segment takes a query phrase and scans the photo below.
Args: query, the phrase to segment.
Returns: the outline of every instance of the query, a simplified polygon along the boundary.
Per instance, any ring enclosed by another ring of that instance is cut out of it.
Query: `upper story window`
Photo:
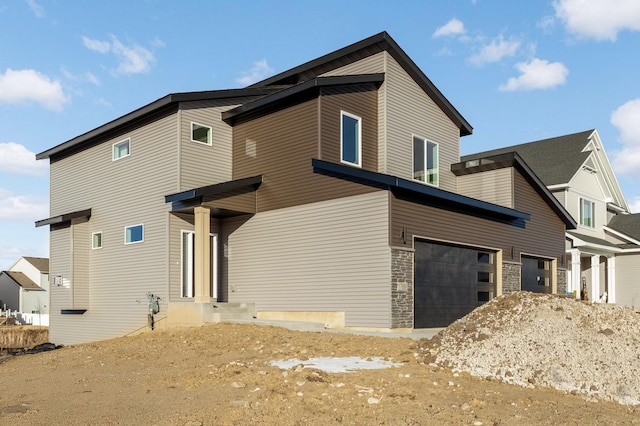
[[[580,199],[580,224],[587,227],[591,227],[591,228],[595,227],[595,203],[591,201],[584,199]]]
[[[191,141],[208,145],[212,145],[212,127],[203,125],[193,122],[191,124]]]
[[[426,183],[437,186],[439,181],[438,172],[438,144],[417,136],[413,136],[413,179]]]
[[[343,111],[341,111],[341,162],[361,167],[361,118]]]
[[[102,248],[102,232],[94,232],[92,235],[92,249],[98,249]]]
[[[125,244],[130,244],[143,242],[144,228],[143,224],[136,225],[125,227]]]
[[[113,144],[113,156],[112,158],[114,161],[119,159],[130,155],[130,137],[124,140]]]

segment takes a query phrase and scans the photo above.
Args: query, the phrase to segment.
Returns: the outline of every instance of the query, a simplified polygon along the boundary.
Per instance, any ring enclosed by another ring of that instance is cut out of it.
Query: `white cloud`
[[[471,57],[470,60],[473,64],[480,65],[486,63],[497,62],[501,60],[502,58],[515,55],[521,45],[520,41],[511,39],[505,41],[503,36],[499,34],[499,37],[493,40],[488,44],[482,47],[479,53]]]
[[[640,1],[636,0],[555,0],[553,4],[556,12],[556,16],[564,22],[567,31],[580,37],[604,40],[615,41],[619,32],[625,30],[640,31]]]
[[[548,61],[535,58],[528,62],[522,62],[515,65],[515,68],[521,72],[520,76],[510,78],[506,84],[500,86],[498,90],[505,91],[522,91],[544,89],[548,89],[565,83],[569,71],[562,63],[558,62],[549,63]]]
[[[465,33],[465,30],[463,22],[455,18],[453,18],[444,25],[436,29],[436,30],[431,37],[436,38],[446,36],[450,36],[461,35]]]
[[[611,123],[617,128],[620,133],[620,140],[623,149],[612,152],[612,163],[616,173],[640,176],[640,98],[626,102],[611,113]]]
[[[37,161],[35,158],[35,154],[22,145],[16,143],[11,142],[7,143],[0,143],[0,171],[9,173],[39,175],[45,175],[48,170],[48,162],[44,161]]]
[[[60,111],[64,103],[68,100],[63,91],[59,81],[53,81],[48,77],[34,70],[29,69],[21,70],[17,70],[7,69],[5,73],[0,75],[0,103],[6,103],[10,104],[34,101],[51,110]]]
[[[48,217],[49,209],[48,203],[43,200],[39,197],[22,195],[15,195],[10,192],[0,188],[0,220],[17,220],[21,221],[28,220],[36,220]]]
[[[252,69],[248,72],[244,72],[243,75],[235,80],[238,83],[242,85],[249,85],[256,82],[261,80],[272,74],[274,70],[267,63],[266,59],[262,59],[261,61],[255,62]]]
[[[82,36],[83,45],[91,50],[104,54],[111,53],[115,56],[118,63],[117,68],[113,70],[113,74],[136,74],[148,72],[156,59],[151,51],[137,44],[133,44],[128,46],[119,41],[117,37],[110,35],[110,41],[97,40]],[[163,42],[157,39],[153,41],[156,47],[161,47]]]
[[[44,8],[38,3],[34,0],[26,0],[26,4],[27,3],[29,7],[37,18],[43,18],[44,16]]]

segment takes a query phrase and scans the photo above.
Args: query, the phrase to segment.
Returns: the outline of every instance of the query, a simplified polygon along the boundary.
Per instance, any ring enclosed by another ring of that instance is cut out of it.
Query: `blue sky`
[[[386,30],[473,126],[475,134],[461,139],[461,153],[464,154],[597,128],[624,193],[634,213],[640,210],[640,0],[533,0],[524,2],[489,0],[302,1],[224,1],[114,0],[110,1],[0,0],[0,270],[8,267],[20,256],[48,256],[48,228],[34,228],[34,221],[48,217],[48,162],[35,160],[33,155],[66,141],[170,93],[242,87],[372,35]]]

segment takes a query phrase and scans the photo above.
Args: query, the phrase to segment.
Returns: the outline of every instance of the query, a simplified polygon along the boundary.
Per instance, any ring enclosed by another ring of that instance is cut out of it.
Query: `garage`
[[[496,252],[483,249],[419,240],[415,240],[414,293],[414,328],[445,327],[495,296],[496,292]]]
[[[546,259],[522,255],[521,260],[522,265],[521,272],[521,289],[524,291],[528,291],[538,293],[551,293],[551,261]]]

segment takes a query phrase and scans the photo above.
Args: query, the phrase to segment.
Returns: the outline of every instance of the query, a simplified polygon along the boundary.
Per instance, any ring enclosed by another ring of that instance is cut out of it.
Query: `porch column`
[[[580,250],[571,250],[571,270],[569,286],[569,291],[575,292],[575,296],[578,300],[580,297],[580,293],[581,289],[580,285],[581,269]]]
[[[600,275],[599,271],[600,267],[600,255],[592,255],[591,258],[591,287],[589,291],[589,301],[593,302],[599,299],[599,293],[600,283],[599,285]]]
[[[607,291],[608,293],[608,303],[615,303],[616,291],[615,293],[616,285],[615,260],[615,256],[610,256],[612,257],[607,257],[607,263],[608,285]]]
[[[211,271],[210,234],[210,208],[199,206],[194,208],[195,223],[194,254],[194,276],[195,280],[194,287],[194,298],[196,303],[211,302],[210,285],[211,278],[210,275]]]

